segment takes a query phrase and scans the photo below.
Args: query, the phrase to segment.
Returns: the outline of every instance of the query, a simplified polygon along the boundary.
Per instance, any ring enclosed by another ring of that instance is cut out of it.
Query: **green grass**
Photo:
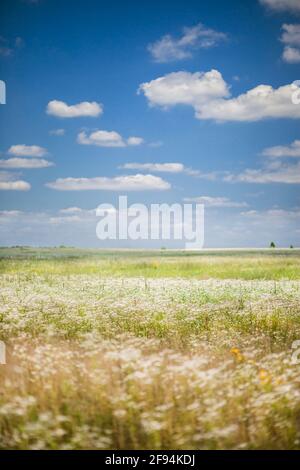
[[[140,251],[125,252],[120,251],[110,252],[98,251],[92,252],[88,250],[62,249],[61,257],[59,249],[50,250],[2,249],[0,253],[0,273],[16,273],[20,272],[28,274],[59,274],[63,275],[84,274],[117,277],[173,278],[178,277],[200,279],[216,278],[221,279],[242,279],[247,280],[262,279],[288,279],[295,280],[300,279],[300,250],[280,250],[226,251],[195,253],[174,252]]]

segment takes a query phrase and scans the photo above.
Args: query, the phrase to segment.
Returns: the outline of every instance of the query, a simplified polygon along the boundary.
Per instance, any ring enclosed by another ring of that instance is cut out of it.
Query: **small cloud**
[[[24,40],[20,37],[16,37],[15,41],[15,45],[17,48],[21,48],[24,47],[25,44]]]
[[[160,106],[164,108],[180,104],[193,106],[195,109],[207,102],[225,97],[229,95],[229,88],[219,71],[215,70],[207,72],[198,72],[192,73],[183,71],[170,73],[149,82],[142,83],[139,87],[138,94],[143,93],[151,106]]]
[[[127,144],[131,146],[137,146],[143,144],[144,142],[143,138],[137,137],[129,137],[127,140]]]
[[[31,187],[29,183],[21,180],[15,180],[17,181],[9,182],[0,182],[0,190],[9,190],[22,191],[26,191],[30,190]]]
[[[20,37],[16,37],[15,39],[9,40],[1,36],[0,37],[0,56],[5,57],[11,57],[17,49],[21,49],[25,44],[24,40]]]
[[[103,113],[103,105],[99,103],[95,102],[83,102],[73,105],[69,105],[62,101],[57,100],[53,100],[48,103],[46,110],[46,114],[62,118],[90,117],[97,117]]]
[[[158,148],[162,146],[163,146],[163,142],[161,141],[153,141],[155,142],[151,142],[147,145],[150,145],[148,146],[154,148]]]
[[[159,190],[166,190],[171,188],[170,184],[159,177],[149,174],[145,175],[139,174],[134,175],[128,175],[111,178],[105,177],[83,178],[75,178],[71,177],[65,178],[60,178],[53,182],[46,183],[46,186],[54,190],[67,191],[95,190],[114,191],[136,191]]]
[[[59,128],[61,129],[54,129],[49,131],[49,135],[57,136],[61,136],[65,135],[65,129]]]
[[[215,207],[221,208],[219,207],[228,208],[237,208],[246,207],[249,205],[245,202],[237,202],[233,201],[226,197],[215,197],[205,196],[201,196],[199,197],[184,198],[185,203],[186,202],[193,202],[201,204],[203,204],[208,207]]]
[[[17,158],[11,158],[6,160],[0,159],[0,168],[11,169],[31,169],[46,168],[54,165],[53,163],[47,160],[38,158],[37,159],[33,158],[19,158],[15,157]]]
[[[64,208],[66,209],[61,209],[59,212],[63,214],[77,214],[82,212],[84,210],[78,207],[74,206],[75,207]]]
[[[2,210],[4,211],[0,211],[0,216],[3,217],[17,217],[21,215],[22,213],[22,211],[16,210]]]
[[[50,217],[49,222],[51,224],[57,224],[77,222],[82,222],[82,218],[78,216],[74,215],[73,216],[57,217]]]
[[[245,217],[260,219],[263,221],[269,220],[272,221],[272,219],[282,219],[297,220],[298,222],[300,215],[300,210],[298,209],[286,210],[288,209],[273,208],[275,209],[261,210],[262,211],[256,210],[252,210],[241,212],[241,215]]]
[[[9,48],[10,47],[2,46],[0,44],[0,56],[4,57],[8,57],[12,56],[13,52],[13,49]]]
[[[281,38],[281,40],[285,45],[282,57],[285,62],[290,63],[300,63],[300,24],[283,24],[282,28],[283,32]]]
[[[237,175],[233,174],[227,174],[223,179],[224,181],[231,182],[241,182],[250,183],[265,184],[272,183],[295,184],[300,184],[300,162],[293,164],[287,164],[279,161],[274,165],[273,162],[268,164],[263,168],[259,169],[247,169],[243,172]]]
[[[34,157],[41,157],[46,155],[47,153],[46,149],[42,147],[35,145],[31,145],[20,144],[16,145],[12,145],[8,150],[8,154],[16,156],[25,157],[29,157],[27,156]]]
[[[285,44],[287,44],[295,46],[299,46],[300,44],[300,24],[283,24],[282,28],[283,32],[281,37],[281,41]]]
[[[285,62],[290,63],[299,63],[300,61],[300,49],[294,48],[295,47],[286,46],[284,49],[282,57]]]
[[[2,171],[4,172],[0,172],[0,190],[9,190],[22,191],[26,191],[30,190],[31,186],[28,182],[22,180],[18,180],[16,175],[12,173],[6,172],[8,171]]]
[[[300,140],[295,140],[295,141],[290,144],[291,145],[283,146],[275,146],[264,149],[262,153],[263,156],[279,158],[286,157],[300,157]]]
[[[225,40],[227,36],[225,34],[206,27],[200,23],[195,26],[183,28],[183,33],[181,37],[175,38],[168,34],[148,46],[148,50],[156,62],[168,62],[190,58],[192,57],[193,51],[200,48],[205,49],[213,47],[218,43]]]
[[[286,11],[294,13],[300,12],[300,5],[299,0],[260,0],[260,3],[267,8],[276,12]]]
[[[89,135],[84,131],[80,132],[77,137],[77,143],[85,145],[93,145],[103,147],[126,147],[127,145],[132,146],[136,146],[140,145],[145,141],[139,137],[129,137],[126,141],[118,132],[114,131],[96,130]]]
[[[140,170],[156,172],[178,173],[179,173],[183,172],[185,168],[183,164],[181,163],[131,163],[127,163],[122,166],[118,168],[125,169],[136,170]]]
[[[175,173],[182,173],[197,177],[203,177],[203,174],[198,170],[194,170],[191,168],[186,167],[181,163],[127,163],[119,167],[120,169],[124,169],[144,171],[158,172]]]
[[[200,179],[208,180],[209,181],[213,181],[217,180],[219,173],[214,171],[210,172],[202,172],[198,171],[193,175]]]

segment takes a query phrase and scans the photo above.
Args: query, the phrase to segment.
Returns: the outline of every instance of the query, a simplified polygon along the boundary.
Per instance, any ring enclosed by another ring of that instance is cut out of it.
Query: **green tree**
[[[275,248],[276,246],[274,242],[272,241],[270,244],[270,248]]]

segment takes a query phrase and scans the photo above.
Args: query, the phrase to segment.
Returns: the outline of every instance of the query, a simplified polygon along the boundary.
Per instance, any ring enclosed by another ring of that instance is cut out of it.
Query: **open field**
[[[0,337],[7,345],[7,365],[0,365],[0,448],[9,449],[166,449],[170,448],[193,449],[300,449],[300,365],[292,362],[292,343],[300,338],[300,250],[272,251],[231,251],[188,254],[181,252],[101,252],[70,249],[42,250],[1,249]]]
[[[11,248],[0,248],[0,273],[8,273],[15,274],[21,271],[26,274],[55,275],[61,275],[90,274],[105,277],[134,277],[159,278],[163,277],[205,279],[215,278],[219,279],[272,280],[295,280],[300,279],[300,249],[274,250],[211,250],[200,252],[168,251],[146,251],[136,250],[131,251],[121,250],[117,251],[85,250],[70,248],[53,249]]]

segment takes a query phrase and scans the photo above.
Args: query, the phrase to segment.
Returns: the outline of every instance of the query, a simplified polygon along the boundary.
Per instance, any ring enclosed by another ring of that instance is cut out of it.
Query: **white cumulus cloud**
[[[102,104],[95,102],[89,102],[85,101],[74,105],[69,105],[62,101],[57,100],[53,100],[48,103],[46,110],[47,114],[58,117],[63,118],[89,117],[97,117],[103,113],[103,108]]]
[[[33,169],[44,168],[49,167],[54,165],[53,163],[47,160],[38,158],[19,158],[15,157],[17,158],[12,158],[5,160],[0,160],[0,168],[13,169],[13,168],[26,169]]]
[[[136,146],[140,145],[144,142],[142,138],[138,137],[129,137],[126,141],[118,132],[114,131],[97,130],[92,132],[88,135],[85,131],[80,132],[77,137],[77,143],[85,145],[93,145],[103,147],[117,147]]]
[[[166,181],[159,177],[148,174],[144,175],[140,173],[135,175],[128,175],[111,178],[105,177],[83,178],[76,178],[70,177],[57,179],[56,181],[47,183],[46,186],[52,189],[64,191],[77,190],[97,190],[120,191],[135,191],[158,190],[166,190],[171,188],[171,185]]]
[[[220,72],[216,70],[212,70],[208,72],[198,72],[192,73],[183,71],[171,73],[140,85],[138,93],[144,93],[150,105],[156,106],[168,107],[179,104],[190,105],[194,107],[203,105],[205,102],[209,102],[214,99],[224,97],[229,95],[229,89]]]
[[[200,119],[213,119],[221,121],[256,121],[269,118],[292,118],[296,119],[300,117],[300,107],[294,105],[291,98],[295,90],[294,85],[290,85],[282,86],[276,89],[268,85],[260,85],[235,98],[224,100],[217,100],[210,103],[206,103],[203,107],[196,110],[196,117]]]
[[[42,147],[35,145],[31,145],[20,144],[16,145],[12,145],[8,150],[8,154],[19,157],[42,157],[46,155],[47,153],[46,149]]]
[[[1,173],[0,171],[0,190],[8,190],[25,191],[30,190],[31,186],[28,182],[21,180],[17,179],[18,177],[14,173],[10,173],[6,171],[2,171]]]
[[[30,189],[31,187],[29,183],[22,180],[15,180],[17,181],[12,181],[6,182],[0,181],[0,190],[9,190],[22,191],[26,191]]]
[[[220,121],[256,121],[269,118],[300,118],[300,106],[294,106],[292,99],[296,86],[292,83],[275,89],[269,85],[260,85],[236,97],[229,97],[229,87],[224,80],[220,72],[214,70],[205,73],[199,72],[194,73],[184,72],[172,73],[140,85],[139,92],[143,92],[151,105],[166,108],[171,106],[183,104],[192,106],[195,111],[195,117],[202,120],[209,119]]]

